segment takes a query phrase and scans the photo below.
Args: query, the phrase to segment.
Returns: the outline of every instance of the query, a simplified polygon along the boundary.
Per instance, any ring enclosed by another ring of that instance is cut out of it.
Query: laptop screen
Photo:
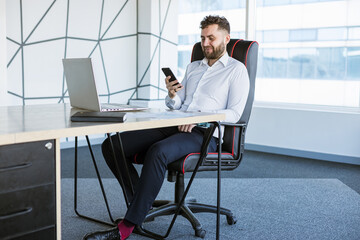
[[[95,111],[100,111],[101,109],[94,76],[91,60],[91,58],[69,58],[67,59],[63,59],[63,64],[70,101],[71,106]]]

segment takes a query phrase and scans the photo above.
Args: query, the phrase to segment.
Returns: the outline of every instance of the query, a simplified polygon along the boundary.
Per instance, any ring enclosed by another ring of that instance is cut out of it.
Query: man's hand
[[[178,126],[179,133],[180,132],[187,132],[191,133],[192,129],[197,125],[192,124],[188,124],[186,125],[182,125]]]
[[[182,89],[184,87],[177,81],[179,80],[176,80],[169,82],[170,76],[168,76],[165,78],[166,86],[167,90],[168,88],[168,94],[171,99],[172,99],[176,96],[176,92]]]

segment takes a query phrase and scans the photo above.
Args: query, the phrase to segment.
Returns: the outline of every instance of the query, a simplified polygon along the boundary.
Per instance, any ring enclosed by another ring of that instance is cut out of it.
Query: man
[[[177,81],[169,82],[170,76],[165,79],[168,95],[165,100],[167,106],[171,109],[176,109],[186,111],[196,111],[225,113],[227,122],[237,122],[240,118],[245,107],[249,89],[248,73],[244,65],[238,61],[229,57],[226,51],[226,46],[230,40],[230,24],[224,17],[214,16],[206,16],[201,22],[201,44],[205,59],[193,62],[188,65],[182,84]],[[133,194],[129,184],[125,183],[124,190],[130,198],[130,205],[124,218],[117,227],[106,231],[92,233],[85,236],[84,239],[126,239],[132,232],[135,225],[141,225],[153,203],[162,185],[168,164],[192,152],[200,152],[204,131],[203,127],[192,124],[174,127],[127,132],[121,134],[126,160],[120,156],[120,148],[115,138],[113,142],[116,152],[116,159],[119,163],[122,176],[127,177],[123,164],[127,164],[130,172],[131,180],[135,187]],[[120,182],[116,169],[108,138],[102,145],[103,155],[109,167]],[[217,151],[217,137],[215,133],[209,144],[209,152]],[[131,162],[144,164],[140,178]]]

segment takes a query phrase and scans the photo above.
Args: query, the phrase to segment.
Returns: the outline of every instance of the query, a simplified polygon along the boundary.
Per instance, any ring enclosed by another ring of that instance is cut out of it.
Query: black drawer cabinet
[[[19,144],[0,146],[0,239],[56,239],[56,199],[55,176],[55,142],[52,140]]]
[[[0,193],[29,187],[39,185],[55,182],[55,166],[54,168],[55,160],[55,152],[54,141],[42,141],[36,142],[0,146]]]
[[[50,227],[45,229],[35,231],[19,237],[10,238],[13,240],[28,240],[32,239],[37,240],[41,240],[54,239],[56,234],[56,228],[54,227]]]

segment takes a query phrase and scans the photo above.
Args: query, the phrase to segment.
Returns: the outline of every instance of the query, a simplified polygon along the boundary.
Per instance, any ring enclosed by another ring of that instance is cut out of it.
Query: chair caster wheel
[[[229,225],[233,225],[236,224],[237,220],[235,216],[231,215],[233,216],[226,216],[227,222]]]
[[[190,198],[186,198],[186,202],[192,203],[196,203],[197,202],[196,198],[192,197],[188,197]]]
[[[206,231],[202,229],[196,229],[195,232],[195,236],[202,238],[204,238],[206,234]]]
[[[144,222],[152,222],[156,219],[154,218],[148,218],[147,220],[146,218]]]

